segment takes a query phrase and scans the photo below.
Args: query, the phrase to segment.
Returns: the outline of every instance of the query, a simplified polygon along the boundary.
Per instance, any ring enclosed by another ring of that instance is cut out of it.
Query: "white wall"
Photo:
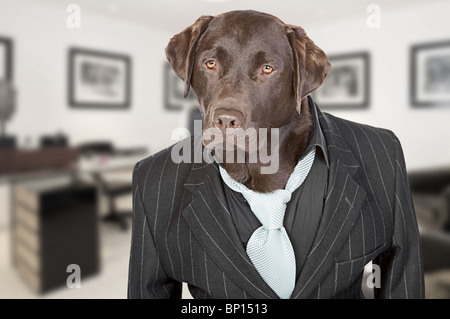
[[[66,7],[71,1],[55,1],[52,6],[42,2],[19,0],[14,1],[0,0],[0,34],[14,38],[14,74],[18,95],[17,111],[7,126],[8,132],[19,136],[21,142],[29,135],[36,144],[39,134],[51,133],[61,130],[68,133],[73,143],[94,139],[112,139],[117,145],[125,147],[146,145],[152,153],[173,143],[170,137],[174,128],[184,125],[185,118],[179,113],[167,113],[162,106],[164,49],[173,32],[166,32],[146,26],[82,11],[82,29],[69,29],[66,25]],[[366,25],[367,12],[346,22],[322,21],[311,26],[303,25],[310,37],[330,55],[340,53],[364,50],[371,51],[371,104],[369,110],[333,111],[335,115],[361,122],[391,129],[398,135],[403,145],[408,167],[412,169],[447,165],[450,161],[450,128],[450,107],[439,109],[413,109],[409,104],[409,49],[412,44],[437,40],[450,39],[450,30],[448,16],[450,1],[412,6],[405,5],[402,11],[385,12],[381,6],[381,29],[369,29]],[[67,51],[70,45],[128,54],[132,57],[133,66],[132,99],[131,109],[126,111],[81,110],[68,107],[66,86],[67,78]],[[301,20],[295,22],[290,19],[286,23],[301,24]]]
[[[81,10],[81,29],[71,29],[66,26],[68,1],[58,1],[50,5],[41,2],[0,0],[0,35],[12,37],[14,41],[14,82],[18,92],[17,110],[12,119],[7,125],[7,132],[19,136],[19,143],[23,144],[26,137],[32,138],[32,144],[37,145],[39,135],[54,133],[59,130],[67,133],[74,144],[95,139],[110,139],[119,147],[147,146],[153,152],[172,143],[169,136],[173,128],[180,126],[179,113],[169,114],[162,109],[162,67],[165,60],[164,49],[171,35],[148,27],[86,12]],[[69,107],[67,100],[67,69],[68,49],[72,46],[129,54],[132,60],[132,102],[130,110],[96,110],[76,109]]]
[[[23,146],[27,137],[31,138],[31,146],[38,146],[40,135],[55,133],[60,130],[67,134],[72,144],[93,140],[111,140],[119,147],[138,147],[145,146],[152,153],[173,143],[170,137],[173,129],[184,124],[184,118],[178,113],[171,114],[164,111],[162,103],[164,49],[171,36],[159,30],[90,13],[82,10],[81,21],[81,29],[69,29],[66,24],[67,17],[66,8],[71,1],[56,1],[51,5],[42,2],[19,0],[0,0],[0,36],[12,38],[14,42],[14,82],[18,96],[16,111],[6,127],[7,133],[17,136],[19,145]],[[69,107],[67,100],[67,69],[68,49],[72,46],[129,54],[132,60],[132,103],[129,110],[96,110],[76,109]],[[9,224],[10,189],[5,181],[0,180],[0,228]]]
[[[411,45],[443,40],[450,40],[450,2],[446,1],[438,4],[427,4],[420,6],[409,7],[405,5],[404,10],[392,12],[384,12],[381,5],[381,29],[370,29],[365,25],[368,14],[364,13],[355,19],[337,24],[329,25],[324,21],[322,26],[305,27],[309,36],[329,55],[358,51],[369,51],[371,55],[371,101],[369,110],[334,110],[332,114],[355,121],[390,129],[396,133],[402,143],[408,169],[412,170],[438,166],[445,166],[450,167],[450,107],[437,109],[415,108],[411,107],[409,100],[409,82],[410,78],[409,61],[409,52]]]

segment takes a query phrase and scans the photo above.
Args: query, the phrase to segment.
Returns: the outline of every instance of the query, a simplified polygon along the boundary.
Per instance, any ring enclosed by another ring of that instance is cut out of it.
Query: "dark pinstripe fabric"
[[[418,230],[407,179],[401,146],[396,136],[390,131],[350,122],[318,111],[320,121],[328,147],[330,166],[328,189],[321,221],[312,247],[296,283],[292,298],[363,298],[361,288],[364,266],[371,261],[381,267],[381,287],[375,290],[375,298],[424,298],[423,270]],[[181,282],[187,282],[193,298],[279,298],[256,272],[245,251],[233,223],[223,194],[218,193],[210,186],[221,181],[216,165],[207,163],[177,164],[171,160],[171,147],[137,163],[133,175],[134,196],[133,205],[134,210],[128,293],[129,298],[181,298]],[[184,140],[190,145],[194,146],[193,140]]]

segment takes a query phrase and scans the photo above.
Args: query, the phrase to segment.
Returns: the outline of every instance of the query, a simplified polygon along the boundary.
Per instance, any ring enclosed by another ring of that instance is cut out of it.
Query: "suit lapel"
[[[359,163],[354,157],[347,144],[330,116],[322,114],[317,108],[320,123],[327,143],[330,166],[327,197],[323,209],[321,221],[310,252],[298,278],[291,298],[307,298],[317,288],[317,284],[326,276],[334,265],[336,256],[347,239],[350,232],[359,215],[360,210],[366,198],[365,192],[355,179],[354,175],[359,167]],[[193,165],[191,173],[186,181],[185,186],[194,196],[192,200],[183,210],[183,216],[191,228],[195,236],[208,254],[227,276],[245,291],[256,298],[279,298],[257,272],[247,255],[243,247],[227,207],[223,191],[218,191],[217,183],[221,183],[218,168],[214,165],[203,162]]]
[[[298,278],[291,298],[307,298],[317,288],[317,284],[326,276],[334,265],[336,256],[347,239],[350,232],[359,215],[360,210],[366,198],[365,192],[353,177],[359,165],[332,119],[318,110],[319,119],[327,143],[330,166],[329,172],[328,191],[323,210],[321,221],[310,252]]]
[[[199,241],[209,256],[224,273],[247,293],[256,298],[277,298],[277,296],[273,291],[260,276],[248,257],[240,239],[228,209],[223,191],[216,185],[220,185],[221,181],[217,166],[213,164],[200,163],[194,164],[190,175],[186,181],[185,186],[194,196],[192,200],[185,208],[182,213],[185,219],[191,228],[194,235]]]

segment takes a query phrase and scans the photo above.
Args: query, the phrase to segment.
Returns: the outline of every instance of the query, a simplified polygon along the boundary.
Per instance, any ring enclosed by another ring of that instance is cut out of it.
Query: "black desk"
[[[71,264],[79,265],[82,278],[98,273],[100,268],[99,251],[99,231],[97,209],[97,192],[95,186],[79,182],[74,182],[70,176],[63,175],[31,181],[15,183],[12,190],[13,198],[12,235],[12,250],[13,264],[25,281],[35,292],[40,293],[65,285],[68,277],[67,266]]]

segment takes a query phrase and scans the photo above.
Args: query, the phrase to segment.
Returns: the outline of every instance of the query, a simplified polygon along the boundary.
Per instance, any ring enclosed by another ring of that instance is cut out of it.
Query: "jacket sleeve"
[[[421,253],[420,239],[416,217],[406,172],[405,162],[403,153],[400,142],[394,134],[393,141],[395,149],[395,170],[395,189],[393,211],[393,222],[392,243],[390,249],[375,259],[375,263],[380,267],[381,277],[381,284],[379,288],[375,288],[374,294],[375,298],[414,299],[424,298],[424,288],[423,265]]]
[[[170,299],[181,298],[181,283],[174,280],[167,276],[162,266],[156,245],[152,234],[142,198],[141,187],[138,176],[138,162],[133,172],[133,217],[131,245],[129,267],[128,290],[128,299],[142,299],[146,298],[153,299]]]

